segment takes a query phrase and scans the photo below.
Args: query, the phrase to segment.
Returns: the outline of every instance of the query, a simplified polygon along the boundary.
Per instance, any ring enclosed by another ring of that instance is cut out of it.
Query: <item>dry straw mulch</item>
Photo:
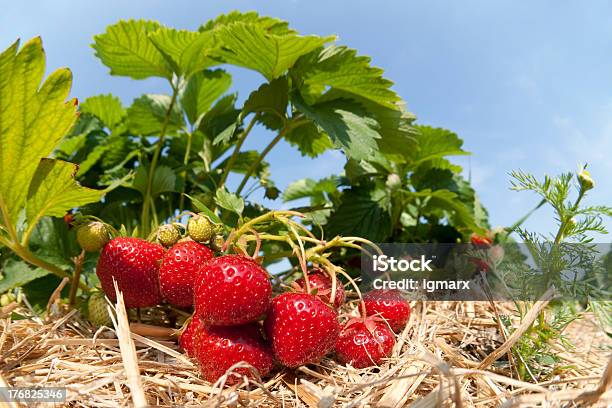
[[[453,406],[459,407],[518,406],[612,406],[612,364],[608,364],[612,342],[587,316],[567,330],[576,347],[572,350],[558,343],[553,345],[567,367],[550,381],[534,384],[517,380],[508,361],[510,348],[529,324],[514,318],[516,332],[506,337],[497,322],[499,315],[516,316],[513,305],[467,302],[415,302],[411,320],[399,338],[392,357],[380,368],[359,370],[339,365],[331,359],[295,371],[279,370],[270,380],[246,382],[239,386],[225,387],[223,378],[215,385],[199,379],[197,367],[179,351],[174,340],[146,338],[130,332],[126,313],[121,299],[117,302],[115,327],[95,330],[74,311],[58,306],[56,297],[51,299],[46,318],[37,318],[26,305],[12,304],[0,310],[0,386],[28,386],[37,385],[67,387],[69,406],[106,407],[155,405],[162,406],[355,407],[424,407]],[[534,303],[527,319],[533,319],[546,304],[545,300]],[[13,312],[31,317],[20,320],[10,319]],[[347,308],[356,308],[354,301]]]

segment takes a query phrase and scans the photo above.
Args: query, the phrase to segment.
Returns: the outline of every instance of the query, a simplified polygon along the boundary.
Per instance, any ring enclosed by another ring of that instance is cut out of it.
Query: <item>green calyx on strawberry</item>
[[[393,332],[382,318],[376,317],[366,317],[364,318],[354,318],[350,320],[343,326],[335,346],[336,354],[339,361],[344,364],[349,364],[356,368],[362,368],[379,365],[384,359],[390,356],[395,344],[395,336]]]
[[[172,224],[166,224],[159,227],[157,231],[157,239],[159,243],[166,247],[170,247],[177,243],[181,238],[180,232],[176,226]]]
[[[95,252],[100,251],[111,238],[110,231],[105,223],[98,221],[89,221],[77,227],[76,234],[77,241],[81,248],[87,252]]]
[[[242,381],[242,375],[251,378],[263,377],[269,374],[274,364],[273,355],[269,347],[264,341],[259,323],[252,323],[244,325],[223,327],[219,326],[201,326],[197,338],[196,357],[199,363],[203,378],[208,381],[214,383],[234,365],[241,362],[248,364],[252,367],[237,367],[227,378],[226,384],[235,384]]]
[[[190,238],[197,242],[203,243],[207,243],[211,241],[219,231],[219,226],[216,225],[207,215],[198,214],[189,219],[187,226],[187,231]]]
[[[308,272],[308,280],[311,292],[313,294],[320,298],[324,302],[329,304],[331,303],[332,283],[331,277],[321,269],[316,268]],[[336,279],[336,285],[333,305],[337,310],[345,301],[345,292],[343,284],[340,280]],[[306,293],[307,289],[305,278],[300,278],[291,284],[292,288],[297,292]]]
[[[302,365],[316,362],[333,350],[337,340],[340,328],[337,319],[337,314],[335,310],[316,296],[310,294],[286,292],[274,298],[264,324],[267,336],[271,344],[275,356],[283,365],[293,368]]]
[[[116,295],[113,281],[117,282],[118,289],[122,292],[126,307],[152,307],[162,302],[159,280],[159,267],[165,251],[161,245],[137,238],[125,237],[119,237],[111,240],[104,247],[98,260],[96,273],[100,280],[103,291],[112,301],[116,301]]]
[[[397,332],[403,329],[406,325],[410,317],[410,306],[408,301],[404,299],[400,291],[395,289],[377,289],[364,294],[363,299],[367,316],[378,316],[384,319],[393,331]]]
[[[87,304],[88,310],[88,320],[94,325],[99,327],[102,326],[112,326],[112,321],[110,316],[108,312],[107,304],[104,293],[100,291],[95,291],[90,297]]]
[[[253,259],[239,255],[226,255],[211,259],[202,266],[197,276],[194,288],[195,314],[200,317],[205,325],[215,325],[222,326],[243,324],[259,320],[267,311],[271,301],[272,287],[266,270]]]
[[[159,270],[159,278],[161,293],[163,298],[172,305],[180,307],[188,307],[193,306],[194,296],[193,288],[200,269],[208,260],[212,259],[214,255],[213,251],[206,246],[191,240],[186,240],[174,244],[163,256]]]

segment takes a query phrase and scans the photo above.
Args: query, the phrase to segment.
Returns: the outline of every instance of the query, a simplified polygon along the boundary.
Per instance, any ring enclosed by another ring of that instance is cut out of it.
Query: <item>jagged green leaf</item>
[[[149,39],[149,35],[163,27],[158,23],[153,21],[137,20],[120,21],[113,25],[108,26],[105,33],[94,36],[94,42],[92,46],[96,52],[96,56],[109,68],[111,75],[127,76],[136,79],[144,79],[150,77],[162,77],[171,80],[173,71],[164,56]]]
[[[163,27],[149,34],[149,38],[159,51],[163,54],[175,73],[188,78],[195,73],[218,63],[210,57],[212,53],[218,46],[212,33],[208,32],[196,32],[185,30],[178,30],[171,28]]]
[[[338,235],[363,237],[374,242],[384,242],[391,235],[392,229],[392,223],[390,213],[390,198],[388,193],[382,186],[368,185],[355,187],[343,192],[340,204],[335,211],[330,217],[326,226],[326,232],[329,237]]]
[[[244,174],[248,172],[253,164],[257,161],[259,161],[260,154],[257,150],[239,151],[235,164],[232,166],[231,171],[234,172]],[[268,170],[270,164],[265,161],[260,161],[256,169],[254,174],[258,177]],[[217,167],[221,169],[224,169],[229,159],[229,158],[219,164]]]
[[[169,166],[157,166],[152,181],[151,196],[156,197],[164,192],[172,192],[176,191],[176,174]],[[148,179],[148,169],[142,166],[137,169],[131,187],[140,192],[144,196],[146,195]]]
[[[210,70],[198,72],[189,79],[181,93],[181,103],[189,121],[193,125],[199,122],[201,118],[210,108],[215,101],[228,90],[231,84],[231,75],[222,70],[217,70],[211,71]]]
[[[283,194],[283,200],[286,202],[304,198],[311,198],[311,202],[316,203],[321,203],[325,201],[325,193],[335,193],[338,188],[338,182],[337,177],[331,176],[333,177],[324,178],[318,181],[308,178],[298,180],[290,184],[285,190]]]
[[[134,134],[145,136],[155,135],[159,134],[162,127],[172,99],[169,95],[157,94],[146,94],[134,100],[133,104],[128,109],[127,125],[130,131]],[[170,116],[166,132],[171,133],[181,129],[184,125],[184,119],[181,111],[178,105],[174,104]]]
[[[380,137],[376,130],[378,126],[377,122],[370,118],[358,114],[348,109],[354,109],[351,105],[337,103],[337,101],[331,101],[313,105],[308,105],[298,97],[294,96],[292,100],[296,108],[315,123],[327,133],[336,146],[342,149],[348,157],[356,159],[369,159],[376,154],[377,145],[377,141]]]
[[[31,225],[44,216],[61,217],[72,208],[99,201],[106,191],[83,187],[74,180],[78,165],[58,160],[48,159],[42,159],[30,184],[26,206],[26,216]]]
[[[313,57],[304,59],[297,70],[297,74],[302,78],[303,82],[301,91],[303,95],[309,95],[314,99],[329,88],[345,91],[369,100],[392,110],[398,109],[396,105],[401,99],[391,88],[393,82],[383,77],[383,69],[370,66],[371,58],[364,56],[358,56],[356,50],[342,46],[330,45]]]
[[[466,205],[460,201],[457,194],[451,191],[444,189],[434,191],[427,189],[419,191],[403,193],[408,197],[421,200],[421,214],[425,216],[430,214],[439,217],[446,217],[451,220],[453,226],[461,228],[462,227],[472,231],[482,231],[482,229],[476,222],[474,216]]]
[[[202,32],[212,30],[217,28],[235,23],[246,23],[259,25],[267,32],[274,34],[296,33],[294,30],[289,29],[288,23],[279,19],[265,16],[260,16],[256,11],[243,12],[237,11],[233,11],[229,13],[220,15],[214,19],[210,20],[198,29]]]
[[[244,210],[244,203],[243,199],[236,195],[227,191],[225,187],[216,190],[215,202],[218,206],[227,210],[235,213],[241,215]]]
[[[285,136],[285,139],[292,145],[297,147],[301,154],[314,158],[326,151],[333,148],[334,144],[325,132],[318,128],[316,124],[312,122],[308,122],[290,130]]]
[[[243,113],[270,113],[284,120],[286,114],[288,102],[288,86],[287,77],[283,76],[262,85],[255,91],[250,94],[244,105]]]
[[[19,214],[26,205],[30,183],[38,169],[40,159],[49,156],[60,141],[69,131],[76,119],[76,108],[74,103],[66,102],[73,77],[68,69],[60,69],[54,72],[41,84],[45,70],[45,56],[40,38],[35,38],[27,42],[18,52],[19,41],[0,54],[0,204],[6,211],[4,223],[16,224]]]
[[[120,123],[121,123],[126,115],[126,111],[123,106],[119,98],[110,94],[99,95],[88,98],[80,105],[80,113],[88,113],[100,119],[108,128],[113,129]]]
[[[463,141],[454,133],[448,130],[440,128],[435,128],[428,126],[424,126],[420,125],[415,127],[417,131],[414,137],[417,139],[418,149],[413,152],[413,166],[419,165],[427,161],[432,160],[442,159],[447,156],[462,155],[470,154],[462,149]]]
[[[264,77],[270,81],[284,74],[288,69],[292,67],[300,56],[307,54],[334,39],[334,37],[300,36],[292,33],[272,34],[259,24],[248,24],[240,22],[230,24],[217,27],[214,32],[218,41],[222,43],[222,48],[216,52],[216,56],[227,63],[251,69],[261,73]]]
[[[49,272],[40,268],[33,268],[23,262],[12,259],[8,259],[2,266],[2,273],[0,279],[0,293],[6,292],[12,289],[20,287],[36,279],[49,274]]]

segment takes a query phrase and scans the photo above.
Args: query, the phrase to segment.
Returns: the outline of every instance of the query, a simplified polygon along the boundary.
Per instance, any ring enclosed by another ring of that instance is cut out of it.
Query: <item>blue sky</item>
[[[371,56],[375,64],[383,68],[420,123],[452,129],[465,140],[465,148],[474,154],[469,158],[459,158],[455,161],[470,170],[473,182],[490,214],[493,225],[510,225],[539,201],[533,195],[509,191],[508,172],[518,168],[541,175],[575,170],[579,163],[587,162],[597,185],[590,203],[612,205],[612,70],[612,3],[595,0],[587,2],[557,1],[525,2],[507,1],[322,1],[316,0],[220,1],[78,1],[56,0],[49,1],[6,2],[0,15],[0,49],[4,49],[18,37],[25,39],[41,34],[47,53],[49,70],[68,65],[74,72],[73,95],[83,99],[94,94],[111,92],[121,97],[126,104],[142,93],[167,91],[165,83],[155,80],[135,81],[108,75],[108,70],[94,56],[90,45],[94,34],[103,32],[106,26],[124,18],[154,19],[173,27],[193,29],[218,14],[235,9],[251,10],[285,19],[303,34],[337,34],[340,42]],[[321,177],[341,170],[343,160],[338,152],[330,152],[314,161],[308,161],[287,145],[281,145],[269,155],[273,177],[281,187],[301,177]],[[259,85],[262,80],[257,74],[233,69],[235,89],[242,90],[242,96]],[[551,214],[541,210],[528,221],[527,228],[548,233],[553,227]],[[262,148],[273,135],[258,129],[247,143],[249,148]]]

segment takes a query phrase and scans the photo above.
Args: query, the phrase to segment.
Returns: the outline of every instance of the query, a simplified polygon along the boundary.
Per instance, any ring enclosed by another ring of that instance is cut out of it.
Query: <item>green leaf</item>
[[[171,80],[173,72],[162,53],[158,50],[148,36],[162,27],[158,22],[139,20],[120,21],[113,25],[108,26],[105,33],[94,36],[94,42],[92,46],[96,52],[96,56],[109,68],[111,75],[127,76],[136,79],[144,79],[150,77],[162,77]]]
[[[99,201],[106,191],[96,190],[80,186],[74,179],[78,166],[74,164],[62,161],[50,159],[42,159],[30,185],[26,207],[26,217],[31,225],[44,216],[62,217],[69,209],[91,203]]]
[[[390,213],[390,198],[386,190],[382,187],[371,185],[365,186],[353,187],[343,193],[340,204],[334,213],[330,216],[326,228],[327,236],[332,237],[337,235],[350,236],[357,236],[368,239],[374,242],[383,242],[390,237],[392,230],[392,225]]]
[[[255,91],[251,93],[244,105],[243,114],[252,113],[266,113],[276,116],[280,121],[284,121],[286,116],[288,101],[288,86],[287,77],[283,76],[261,86]]]
[[[136,99],[128,109],[128,115],[127,122],[129,130],[134,134],[145,136],[158,135],[163,125],[167,111],[171,102],[171,98],[169,95],[157,94],[146,94]],[[180,108],[174,104],[167,127],[167,134],[175,132],[184,127],[184,120]]]
[[[295,64],[298,58],[320,47],[327,42],[332,41],[335,37],[301,36],[292,33],[272,34],[259,24],[248,24],[240,22],[221,26],[215,29],[216,38],[222,43],[222,48],[215,53],[224,62],[258,71],[270,81],[282,75]]]
[[[326,201],[324,193],[335,193],[338,188],[338,182],[337,178],[332,176],[333,177],[326,178],[316,181],[312,179],[308,178],[298,180],[290,184],[285,190],[283,194],[283,200],[286,202],[304,198],[311,198],[311,202],[318,204]]]
[[[220,15],[214,19],[209,21],[198,29],[202,32],[205,31],[213,30],[217,28],[235,23],[247,23],[259,25],[266,31],[272,34],[277,34],[294,33],[296,32],[288,28],[288,23],[279,19],[265,16],[260,16],[257,12],[253,11],[243,13],[238,11],[233,11],[227,14]]]
[[[427,161],[439,159],[449,156],[458,155],[466,155],[470,154],[462,149],[463,141],[454,133],[448,130],[440,128],[436,128],[421,125],[416,127],[417,131],[415,135],[419,148],[413,152],[413,166],[419,165]]]
[[[433,191],[427,189],[417,192],[407,192],[403,193],[408,197],[415,198],[421,200],[421,215],[434,215],[438,217],[445,216],[449,218],[453,226],[458,227],[462,227],[471,231],[482,231],[482,228],[477,225],[473,215],[465,204],[460,201],[457,194],[451,191],[443,189]]]
[[[244,210],[244,203],[243,199],[232,193],[228,192],[224,186],[216,191],[215,201],[218,206],[227,210],[235,213],[241,215]]]
[[[231,75],[222,70],[216,70],[214,71],[205,71],[199,72],[191,77],[182,91],[181,96],[181,103],[189,121],[193,125],[197,124],[201,118],[210,108],[215,101],[228,90],[231,84]]]
[[[54,72],[41,84],[45,69],[45,57],[40,38],[34,38],[26,43],[18,52],[18,41],[0,55],[0,205],[6,209],[5,223],[16,224],[19,214],[26,205],[30,183],[38,169],[40,159],[48,156],[72,127],[76,118],[76,108],[74,102],[66,103],[72,80],[69,69],[61,69]]]
[[[102,144],[98,144],[90,151],[85,160],[80,163],[76,176],[80,177],[87,173],[93,166],[101,160],[103,156],[109,152],[110,145]]]
[[[252,164],[259,160],[260,156],[260,152],[253,150],[248,151],[243,151],[238,154],[235,164],[232,166],[231,171],[238,173],[245,174],[249,171]],[[269,164],[265,161],[261,161],[257,167],[254,175],[258,176],[258,177],[268,170]],[[218,165],[217,168],[224,169],[229,159],[229,158]]]
[[[329,88],[345,91],[369,100],[389,109],[396,110],[396,105],[401,99],[395,92],[390,89],[394,82],[384,78],[382,69],[370,66],[371,58],[364,56],[357,56],[356,50],[341,46],[330,45],[324,49],[315,57],[310,59],[306,58],[297,70],[303,81],[301,90],[303,94],[316,98]]]
[[[126,112],[121,103],[120,99],[110,94],[105,95],[99,95],[88,98],[80,105],[80,113],[89,113],[95,116],[99,119],[112,130],[120,123],[121,123],[126,115]]]
[[[336,101],[332,101],[310,106],[302,102],[299,97],[294,97],[293,100],[295,107],[313,121],[326,132],[337,147],[342,148],[346,155],[351,158],[358,159],[368,159],[375,155],[377,148],[376,140],[381,137],[376,130],[378,125],[376,121],[370,118],[359,115],[347,109],[352,109],[352,107],[345,104],[339,105]]]
[[[207,32],[201,33],[185,30],[179,30],[163,27],[149,35],[149,39],[166,58],[176,75],[188,78],[195,73],[218,63],[218,62],[210,58],[211,54],[218,46],[212,33]]]
[[[235,108],[237,95],[235,94],[225,96],[218,100],[215,104],[203,117],[200,122],[199,129],[208,139],[213,140],[215,144],[230,140],[237,125],[240,110]]]
[[[292,145],[297,147],[301,154],[314,158],[326,151],[333,148],[334,144],[326,133],[322,131],[313,122],[309,122],[294,128],[293,128],[285,135],[285,139]]]
[[[381,137],[377,141],[379,151],[389,160],[398,163],[403,163],[411,160],[414,153],[418,148],[417,143],[416,136],[418,132],[413,125],[415,116],[407,110],[404,101],[394,102],[394,107],[390,108],[358,95],[338,89],[331,89],[320,98],[318,103],[335,101],[342,104],[342,100],[352,100],[358,103],[363,110],[362,114],[375,120],[378,124],[377,130]]]
[[[10,259],[2,266],[2,274],[0,280],[0,294],[22,286],[36,279],[49,274],[49,272],[40,268],[32,268],[27,264],[21,261]]]
[[[155,170],[152,181],[151,196],[156,197],[164,192],[172,192],[176,191],[176,175],[170,167],[166,166],[158,166]],[[148,169],[142,166],[137,168],[131,187],[140,192],[144,196],[146,195],[148,179]]]
[[[226,143],[230,141],[237,127],[237,123],[233,122],[235,123],[232,123],[215,137],[213,141],[213,145],[217,145],[222,143]]]
[[[214,222],[219,224],[223,224],[220,218],[203,203],[199,200],[187,194],[185,194],[191,201],[196,210],[206,215]]]

